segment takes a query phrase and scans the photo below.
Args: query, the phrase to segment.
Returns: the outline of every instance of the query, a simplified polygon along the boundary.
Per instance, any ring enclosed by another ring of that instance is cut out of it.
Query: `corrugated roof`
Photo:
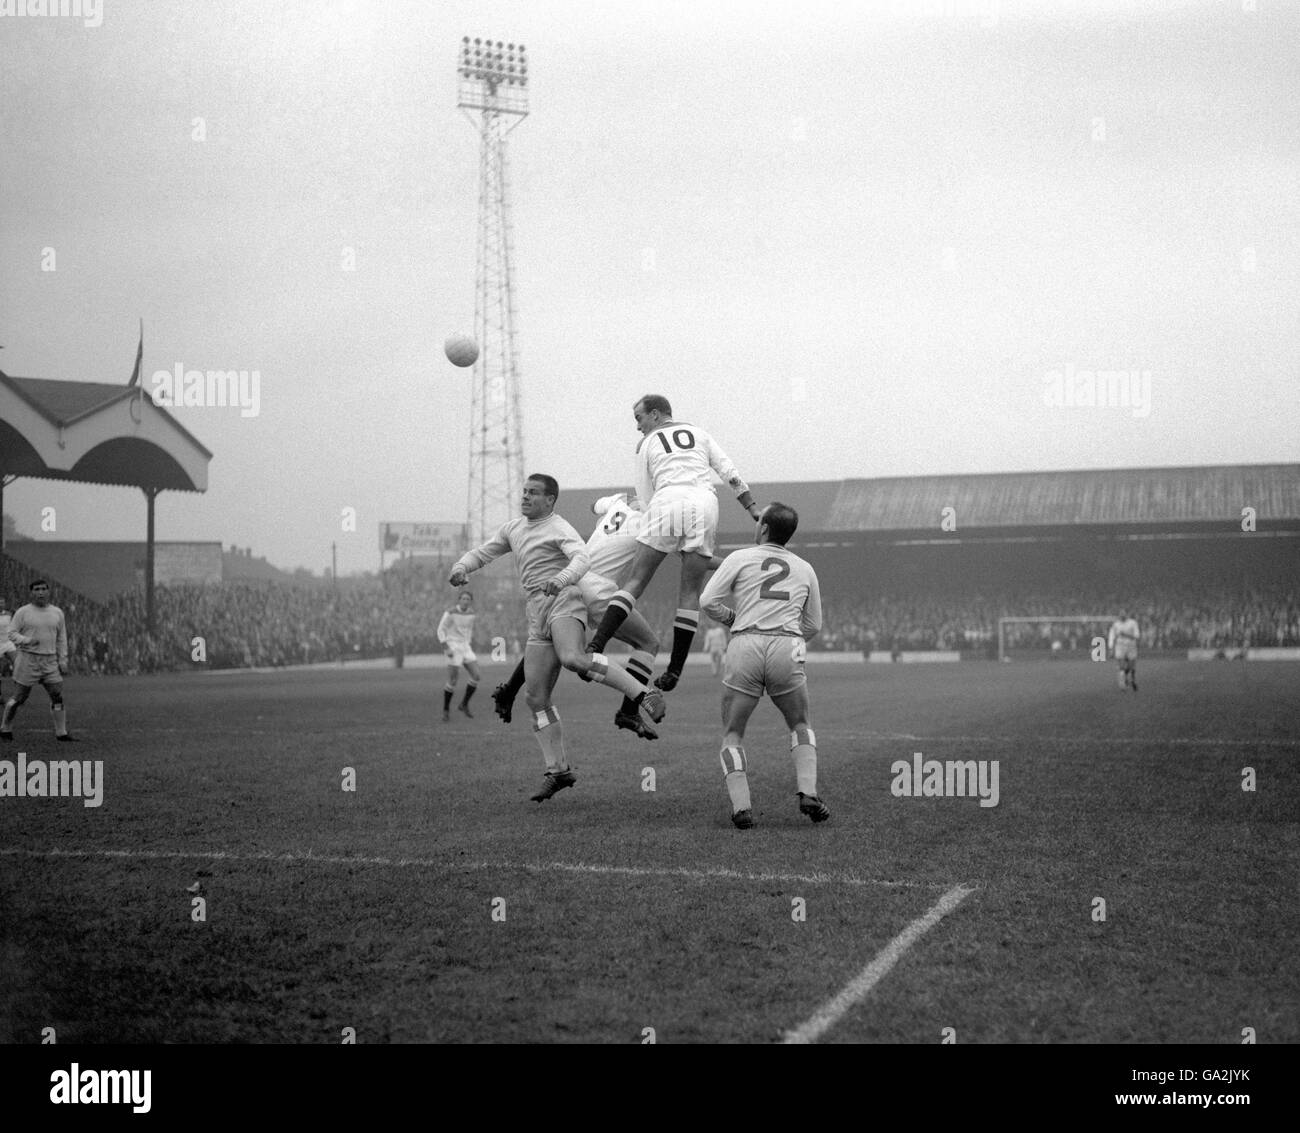
[[[780,500],[800,512],[800,532],[869,532],[938,530],[944,507],[955,509],[958,530],[1086,525],[1239,522],[1243,506],[1254,507],[1259,521],[1300,520],[1300,463],[1142,469],[1089,470],[884,478],[831,481],[756,483],[751,487],[759,504]],[[626,490],[626,486],[564,490],[563,485],[557,510],[585,535],[591,529],[591,505],[601,496]],[[720,490],[720,534],[728,536],[752,534],[746,518],[726,490]]]
[[[1070,471],[915,477],[844,481],[826,529],[841,531],[917,530],[937,527],[945,507],[953,507],[959,529],[1116,524],[1239,521],[1242,507],[1252,506],[1261,520],[1300,519],[1300,464]]]
[[[69,423],[100,407],[130,394],[130,387],[101,383],[6,376],[8,381],[51,421]]]

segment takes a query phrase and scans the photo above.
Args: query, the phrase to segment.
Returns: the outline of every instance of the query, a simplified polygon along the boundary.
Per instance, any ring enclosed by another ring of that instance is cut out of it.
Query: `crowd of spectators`
[[[1006,647],[1070,651],[1089,648],[1094,635],[1105,635],[1111,617],[1125,610],[1139,621],[1143,649],[1229,648],[1300,645],[1300,590],[1287,586],[1226,587],[1165,586],[1158,592],[1111,593],[1081,585],[1009,591],[999,594],[942,594],[886,595],[826,603],[824,630],[810,648],[841,651],[904,650],[964,650],[997,654],[999,619],[1004,617],[1089,618],[1087,623],[1008,624],[1005,628]]]
[[[70,660],[75,672],[129,673],[190,668],[196,663],[200,640],[206,666],[218,668],[280,666],[440,651],[435,628],[455,597],[442,569],[406,569],[363,580],[340,580],[338,587],[316,581],[157,586],[154,634],[147,633],[143,592],[128,593],[101,605],[54,583],[52,599],[68,617]],[[1291,586],[1166,586],[1158,593],[1108,593],[1079,584],[1029,592],[884,594],[848,597],[823,593],[825,625],[811,649],[850,652],[947,649],[997,655],[999,618],[1009,616],[1107,616],[1125,609],[1140,622],[1143,648],[1168,649],[1300,646],[1300,591]],[[478,590],[476,647],[489,652],[495,640],[511,658],[519,654],[526,624],[522,599],[513,585]],[[1108,626],[1099,622],[1009,625],[1005,645],[1015,649],[1085,650]],[[0,556],[0,593],[11,610],[24,603],[34,571],[6,556]],[[661,634],[665,651],[671,643],[672,604],[647,602],[641,610]]]

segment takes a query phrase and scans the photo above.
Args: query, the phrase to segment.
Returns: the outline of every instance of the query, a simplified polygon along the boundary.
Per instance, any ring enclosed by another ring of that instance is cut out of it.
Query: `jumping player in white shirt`
[[[1136,672],[1137,649],[1140,633],[1137,621],[1125,610],[1121,610],[1119,618],[1110,628],[1108,636],[1109,648],[1118,665],[1117,674],[1118,688],[1137,691]]]
[[[726,655],[722,709],[725,731],[720,757],[732,806],[732,822],[743,830],[753,826],[743,735],[750,716],[765,691],[790,727],[790,744],[795,767],[800,811],[817,824],[830,818],[829,810],[816,794],[817,755],[804,669],[806,642],[816,635],[823,623],[818,579],[811,566],[785,546],[797,528],[797,512],[785,505],[774,502],[761,512],[753,546],[730,553],[703,591],[702,608],[712,618],[732,628]],[[735,610],[725,603],[734,594]]]
[[[529,476],[522,487],[521,518],[505,523],[487,543],[466,553],[455,565],[448,580],[455,587],[465,586],[469,573],[513,551],[521,584],[528,595],[529,636],[525,650],[525,699],[534,716],[534,729],[547,767],[542,788],[531,798],[540,803],[577,781],[566,757],[559,714],[550,700],[562,666],[584,678],[617,689],[638,708],[644,707],[655,723],[667,712],[661,692],[641,687],[619,664],[584,649],[587,610],[575,583],[587,572],[590,560],[586,547],[574,528],[553,511],[560,490],[554,478],[541,474]]]
[[[647,508],[637,550],[626,584],[612,596],[607,610],[589,644],[591,650],[601,651],[631,611],[668,553],[680,551],[682,563],[672,649],[667,669],[654,683],[664,691],[671,691],[677,684],[698,628],[701,590],[713,559],[719,509],[710,474],[715,471],[734,492],[741,504],[756,521],[760,513],[748,487],[733,464],[708,433],[693,425],[673,419],[670,403],[661,395],[646,395],[633,406],[634,418],[643,438],[637,449],[637,493]]]
[[[476,616],[471,610],[473,599],[470,591],[462,591],[457,599],[456,608],[445,611],[436,630],[437,638],[443,645],[448,664],[447,680],[443,692],[444,699],[442,720],[447,721],[459,674],[459,668],[464,666],[467,676],[467,685],[458,709],[470,719],[469,702],[481,678],[472,644],[473,629]]]

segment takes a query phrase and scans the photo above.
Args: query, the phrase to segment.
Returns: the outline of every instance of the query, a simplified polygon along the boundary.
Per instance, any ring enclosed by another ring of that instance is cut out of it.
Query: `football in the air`
[[[478,344],[472,336],[461,334],[451,335],[446,341],[444,347],[447,358],[455,365],[459,367],[468,367],[473,365],[479,354]]]

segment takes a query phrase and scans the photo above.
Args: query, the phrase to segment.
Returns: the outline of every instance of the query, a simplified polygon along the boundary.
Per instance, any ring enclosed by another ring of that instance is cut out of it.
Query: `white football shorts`
[[[645,512],[638,542],[665,553],[698,553],[708,557],[713,556],[719,516],[717,498],[712,489],[686,486],[664,488],[656,492]]]

